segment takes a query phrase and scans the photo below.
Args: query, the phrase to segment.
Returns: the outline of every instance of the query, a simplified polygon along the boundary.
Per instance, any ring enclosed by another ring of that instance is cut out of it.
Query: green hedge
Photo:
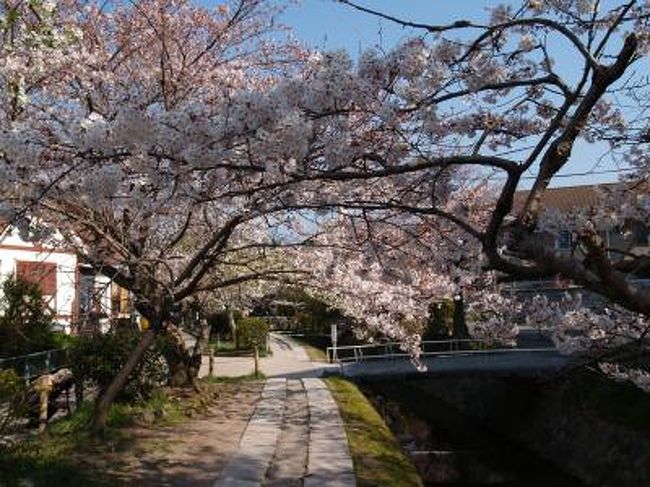
[[[104,391],[118,372],[126,362],[129,355],[137,344],[141,337],[141,332],[130,329],[118,329],[105,334],[94,335],[80,338],[70,349],[70,367],[76,380],[91,384],[99,388],[100,392]],[[140,362],[129,378],[125,387],[120,395],[119,400],[129,402],[135,402],[148,399],[155,389],[166,383],[169,373],[168,367],[164,357],[169,348],[166,337],[162,336],[157,338],[155,344],[149,348]]]
[[[269,327],[264,319],[257,317],[242,317],[237,324],[237,328],[239,347],[241,349],[251,349],[256,346],[260,347],[264,347],[267,341],[269,333]]]

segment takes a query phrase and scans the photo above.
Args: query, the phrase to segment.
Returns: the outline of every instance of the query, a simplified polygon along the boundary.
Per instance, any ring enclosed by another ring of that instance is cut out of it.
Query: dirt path
[[[115,446],[115,452],[106,451],[101,453],[88,455],[79,454],[73,459],[91,470],[105,472],[107,483],[111,485],[166,486],[188,486],[199,487],[212,485],[237,445],[258,400],[262,386],[261,382],[260,383],[224,384],[221,395],[200,419],[189,420],[178,425],[161,428],[132,428],[128,429],[129,445],[123,452],[119,444]]]

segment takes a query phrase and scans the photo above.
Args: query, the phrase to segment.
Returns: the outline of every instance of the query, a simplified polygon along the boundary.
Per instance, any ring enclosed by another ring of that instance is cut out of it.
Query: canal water
[[[581,486],[581,482],[519,445],[500,435],[488,422],[476,420],[467,416],[451,405],[443,401],[430,392],[430,385],[415,378],[395,381],[369,381],[361,383],[360,387],[373,404],[410,456],[426,486],[542,486],[546,487]]]

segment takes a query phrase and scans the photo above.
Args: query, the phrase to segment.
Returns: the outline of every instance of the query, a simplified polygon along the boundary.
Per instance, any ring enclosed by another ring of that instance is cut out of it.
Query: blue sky
[[[411,36],[415,31],[402,28],[396,24],[355,10],[334,0],[303,0],[289,8],[283,20],[293,28],[297,37],[305,42],[311,47],[323,49],[335,49],[344,48],[356,55],[360,49],[379,46],[389,48],[401,39]],[[493,0],[360,0],[359,4],[382,12],[412,21],[427,23],[443,23],[461,17],[465,18],[484,19],[488,7],[500,3]]]

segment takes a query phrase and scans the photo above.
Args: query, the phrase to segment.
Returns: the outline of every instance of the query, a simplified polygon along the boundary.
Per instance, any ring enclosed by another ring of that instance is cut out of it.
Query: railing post
[[[48,373],[50,372],[51,364],[51,352],[49,349],[46,354],[45,367],[45,372]]]
[[[28,360],[27,362],[26,360],[24,370],[25,368],[24,375],[24,376],[26,384],[29,384],[30,376],[31,376],[30,372],[30,368]]]

